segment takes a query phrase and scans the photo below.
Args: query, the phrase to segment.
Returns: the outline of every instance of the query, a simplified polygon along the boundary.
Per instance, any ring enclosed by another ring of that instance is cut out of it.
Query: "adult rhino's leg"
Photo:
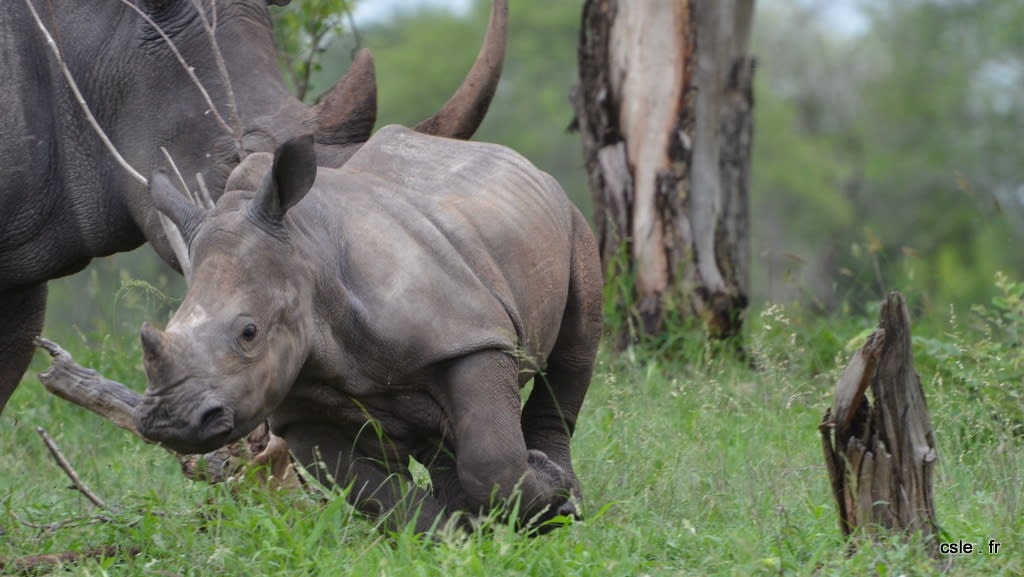
[[[35,350],[34,338],[40,334],[43,327],[46,304],[47,289],[45,284],[25,288],[11,289],[0,292],[0,414],[2,412],[28,367]]]
[[[520,424],[520,403],[518,383],[519,366],[510,355],[499,351],[484,351],[475,353],[454,362],[447,372],[444,386],[444,400],[452,428],[457,474],[471,510],[489,509],[494,499],[506,499],[514,496],[518,488],[520,499],[520,521],[526,523],[538,518],[542,520],[555,514],[571,495],[572,487],[571,477],[541,455],[532,454],[527,447]]]
[[[293,454],[318,481],[328,486],[351,487],[347,500],[360,512],[373,519],[382,519],[387,530],[400,530],[415,520],[415,531],[422,534],[447,521],[444,506],[432,495],[414,484],[408,468],[408,451],[386,439],[356,439],[331,426],[317,425],[292,425],[285,431],[283,436]],[[372,427],[365,427],[361,435],[374,435]]]
[[[574,250],[567,304],[555,346],[549,356],[545,372],[535,375],[533,389],[523,409],[521,424],[527,448],[543,453],[569,474],[579,498],[579,486],[571,463],[570,440],[575,430],[576,421],[590,383],[602,330],[602,292],[603,282],[597,249],[586,223],[578,214],[576,220]],[[562,513],[579,514],[568,509]]]

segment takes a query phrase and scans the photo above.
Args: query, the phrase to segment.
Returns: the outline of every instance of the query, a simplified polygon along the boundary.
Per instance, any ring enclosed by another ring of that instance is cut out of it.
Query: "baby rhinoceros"
[[[394,125],[381,130],[340,169],[317,168],[310,137],[285,142],[273,155],[251,155],[213,209],[206,211],[188,202],[165,175],[155,174],[150,189],[158,208],[177,226],[188,247],[192,270],[188,295],[163,332],[144,324],[141,332],[148,389],[134,416],[140,433],[182,453],[206,452],[237,439],[266,419],[309,471],[349,489],[348,498],[359,510],[395,528],[415,521],[416,531],[426,531],[464,513],[486,512],[503,499],[518,495],[520,523],[543,521],[557,515],[578,515],[579,485],[570,458],[570,440],[590,381],[601,329],[602,271],[590,227],[555,180],[506,147],[427,136]],[[425,465],[432,479],[427,490],[411,482],[410,457]],[[535,381],[526,403],[521,403],[520,390],[532,377]]]

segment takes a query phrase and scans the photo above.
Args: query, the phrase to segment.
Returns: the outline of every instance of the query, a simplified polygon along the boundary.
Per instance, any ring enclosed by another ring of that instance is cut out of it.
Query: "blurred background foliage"
[[[972,304],[992,302],[997,270],[1019,280],[1024,266],[1024,164],[1019,139],[1024,121],[1024,4],[1013,0],[845,0],[761,0],[755,22],[754,53],[758,60],[752,200],[755,309],[769,302],[793,304],[824,313],[865,311],[891,288],[903,291],[918,312],[945,315],[951,304],[964,311]],[[315,52],[305,99],[311,102],[342,75],[357,47],[370,47],[376,58],[380,103],[378,127],[388,123],[414,124],[436,111],[452,93],[474,60],[485,30],[490,1],[475,0],[466,12],[408,4],[386,18],[359,21],[343,11],[375,0],[300,0],[285,10],[274,9],[280,41],[296,62]],[[510,145],[556,177],[587,215],[591,211],[578,136],[566,131],[574,116],[567,95],[576,81],[576,47],[583,0],[512,0],[509,45],[503,78],[491,110],[476,138]],[[125,279],[145,279],[165,294],[182,295],[182,282],[145,247],[133,253],[99,261],[74,278],[51,283],[50,328],[135,334],[147,302],[156,303],[162,316],[174,307],[147,290],[123,285]],[[320,9],[342,14],[322,23],[310,23],[310,14]],[[286,79],[305,78],[304,68]]]

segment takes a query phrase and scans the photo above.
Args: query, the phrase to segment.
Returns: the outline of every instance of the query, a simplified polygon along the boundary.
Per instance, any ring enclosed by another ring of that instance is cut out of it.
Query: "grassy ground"
[[[646,348],[617,356],[603,353],[578,429],[573,451],[587,501],[587,520],[538,538],[525,537],[496,522],[476,535],[447,537],[438,544],[425,544],[407,532],[383,536],[368,522],[356,516],[340,497],[313,507],[286,496],[256,491],[233,496],[224,488],[185,482],[173,459],[97,418],[48,395],[34,378],[27,378],[0,420],[0,558],[115,545],[140,552],[66,565],[56,574],[81,575],[490,575],[893,575],[1024,575],[1022,496],[1024,457],[1021,429],[1021,353],[1012,331],[1022,325],[1011,304],[955,318],[932,319],[915,328],[915,351],[931,409],[940,457],[935,480],[936,507],[945,540],[970,542],[984,552],[934,563],[916,542],[889,535],[863,542],[851,557],[839,533],[817,430],[836,378],[860,336],[876,322],[871,317],[816,320],[776,307],[753,313],[746,342],[757,369],[729,354],[712,354],[693,337],[675,351]],[[141,384],[140,355],[134,337],[63,341],[78,360],[121,382]],[[117,510],[101,522],[54,529],[39,528],[65,519],[93,516],[99,512],[68,484],[34,430],[37,425],[49,430],[87,484]],[[1002,544],[998,555],[987,554],[990,539]],[[40,354],[32,374],[46,365]]]

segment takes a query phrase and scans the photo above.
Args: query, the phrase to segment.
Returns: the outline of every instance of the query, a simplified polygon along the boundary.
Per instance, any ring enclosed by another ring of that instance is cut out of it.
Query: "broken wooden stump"
[[[260,484],[273,488],[298,489],[301,483],[291,461],[287,446],[283,439],[272,434],[267,423],[263,423],[245,437],[213,452],[202,455],[183,455],[163,447],[179,460],[184,475],[189,479],[213,484],[223,482],[233,477],[246,477],[251,470]],[[35,343],[51,355],[52,365],[37,376],[49,392],[95,413],[149,443],[135,428],[132,412],[143,396],[121,383],[107,379],[94,370],[83,367],[74,361],[70,354],[54,342],[38,337]]]
[[[856,530],[877,527],[911,533],[920,531],[929,546],[934,545],[937,528],[933,498],[933,472],[937,455],[930,419],[920,378],[913,366],[910,321],[905,301],[901,294],[892,291],[882,305],[879,328],[869,336],[865,345],[856,353],[835,387],[833,406],[826,413],[820,426],[826,463],[839,513],[840,527],[844,535],[849,536]],[[870,402],[866,393],[870,387]]]

